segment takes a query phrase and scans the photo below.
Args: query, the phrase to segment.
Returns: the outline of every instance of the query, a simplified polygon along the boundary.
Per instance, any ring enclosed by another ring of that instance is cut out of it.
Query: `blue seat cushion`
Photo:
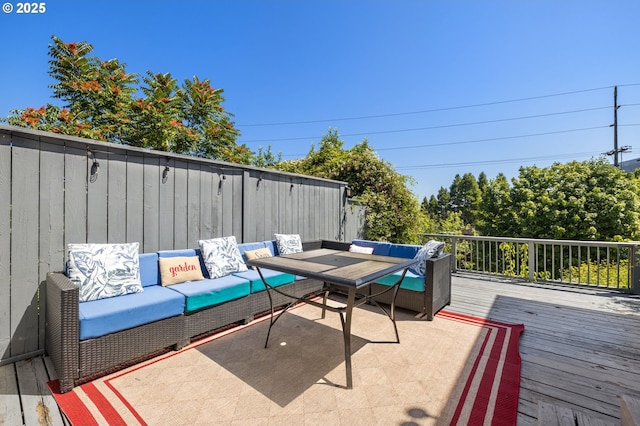
[[[373,247],[373,254],[378,255],[389,256],[390,249],[391,247],[391,243],[385,242],[381,242],[366,240],[359,240],[357,239],[352,241],[352,244],[357,245],[363,247]]]
[[[416,274],[410,270],[408,270],[399,288],[415,291],[421,292],[425,291],[425,276]],[[390,286],[394,285],[401,276],[402,275],[402,271],[395,273],[379,279],[375,281],[376,283]]]
[[[188,282],[172,285],[167,288],[182,295],[186,298],[186,303],[185,312],[191,312],[211,306],[219,304],[246,296],[250,294],[250,281],[246,279],[232,275],[229,275],[219,278]]]
[[[272,287],[276,287],[294,282],[296,278],[294,275],[268,269],[262,268],[260,270],[267,281]],[[233,273],[233,275],[249,280],[251,287],[251,293],[255,293],[266,290],[266,287],[257,270],[252,269],[244,272]]]
[[[185,308],[185,297],[160,285],[145,286],[143,293],[136,293],[79,303],[80,340],[94,338],[174,316],[182,314]]]

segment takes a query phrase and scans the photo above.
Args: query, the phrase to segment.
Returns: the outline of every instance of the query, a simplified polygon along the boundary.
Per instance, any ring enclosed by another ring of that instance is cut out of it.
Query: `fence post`
[[[640,245],[635,245],[631,247],[631,260],[632,262],[630,286],[630,292],[634,294],[640,294]]]
[[[530,281],[533,282],[535,281],[535,266],[536,262],[535,249],[535,243],[533,240],[529,240],[527,244],[528,244],[528,276]]]

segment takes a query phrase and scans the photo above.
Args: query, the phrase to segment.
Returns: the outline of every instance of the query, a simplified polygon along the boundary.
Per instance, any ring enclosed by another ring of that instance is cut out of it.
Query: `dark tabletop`
[[[385,256],[373,255],[328,249],[319,249],[304,252],[259,259],[247,260],[246,264],[251,266],[270,269],[345,286],[358,288],[366,285],[382,277],[404,269],[416,263],[416,259],[410,259]]]

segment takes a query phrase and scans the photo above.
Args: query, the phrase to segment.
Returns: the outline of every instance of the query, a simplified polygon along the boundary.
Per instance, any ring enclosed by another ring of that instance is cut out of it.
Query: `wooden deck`
[[[453,301],[448,310],[510,323],[524,323],[525,330],[520,340],[522,367],[518,425],[537,424],[538,406],[540,402],[573,410],[608,425],[620,425],[620,396],[625,395],[640,399],[640,296],[629,296],[604,290],[584,289],[517,283],[457,275],[453,279]],[[45,356],[0,367],[0,425],[60,425],[67,424],[49,393],[45,383],[56,375]]]
[[[453,302],[449,310],[510,323],[523,323],[526,328],[520,339],[522,366],[518,425],[537,424],[538,407],[539,401],[567,408],[607,424],[620,425],[620,396],[625,395],[640,399],[640,296],[630,296],[605,290],[585,289],[493,281],[455,276],[453,283]]]

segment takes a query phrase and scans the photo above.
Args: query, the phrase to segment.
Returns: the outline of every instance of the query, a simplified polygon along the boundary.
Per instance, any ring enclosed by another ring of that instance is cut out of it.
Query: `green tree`
[[[139,75],[126,73],[126,65],[115,59],[104,61],[90,55],[94,47],[86,42],[66,43],[53,35],[49,50],[49,74],[56,82],[51,85],[53,97],[61,101],[63,106],[48,104],[37,109],[32,107],[13,110],[12,115],[2,120],[12,125],[118,143],[247,164],[253,161],[254,155],[245,145],[239,146],[235,142],[239,133],[232,120],[232,115],[223,108],[223,89],[214,89],[208,80],[186,79],[181,87],[170,74],[148,72],[140,88]],[[136,99],[135,95],[141,92],[144,96]]]
[[[640,236],[640,187],[638,179],[632,174],[628,174],[611,165],[604,159],[593,160],[563,164],[557,163],[548,168],[522,167],[510,190],[506,191],[504,179],[500,179],[485,196],[482,205],[483,212],[482,231],[489,234],[519,237],[588,240],[637,240]]]
[[[280,162],[278,168],[285,171],[311,175],[348,182],[352,196],[362,201],[366,206],[366,237],[370,239],[407,243],[418,243],[422,240],[419,235],[425,231],[428,218],[421,210],[418,200],[407,186],[410,182],[408,177],[398,174],[389,163],[379,158],[366,140],[347,150],[343,148],[344,143],[339,137],[337,130],[331,128],[320,142],[318,150],[314,146],[304,159]]]
[[[438,191],[437,198],[437,210],[436,214],[440,216],[443,220],[452,210],[451,203],[451,197],[450,193],[448,189],[444,187],[440,187]]]
[[[282,160],[282,152],[279,152],[277,156],[273,154],[271,147],[270,145],[265,152],[261,146],[260,146],[256,155],[252,163],[255,167],[270,168],[277,168],[277,166]]]
[[[435,195],[431,195],[428,200],[426,196],[424,198],[421,207],[424,212],[428,214],[432,218],[436,218],[440,217],[441,212],[439,207],[438,200]]]
[[[450,189],[452,211],[461,212],[463,221],[468,224],[475,225],[475,219],[478,207],[481,197],[481,192],[476,179],[474,175],[470,173],[465,173],[461,178],[460,175],[456,175]]]
[[[495,179],[489,181],[483,195],[479,206],[476,226],[482,235],[495,236],[510,236],[515,235],[512,227],[515,222],[511,208],[511,198],[509,182],[504,174],[500,173]]]
[[[489,185],[489,180],[485,172],[481,172],[478,177],[478,181],[477,179],[479,189],[480,189],[481,194],[484,194]]]

